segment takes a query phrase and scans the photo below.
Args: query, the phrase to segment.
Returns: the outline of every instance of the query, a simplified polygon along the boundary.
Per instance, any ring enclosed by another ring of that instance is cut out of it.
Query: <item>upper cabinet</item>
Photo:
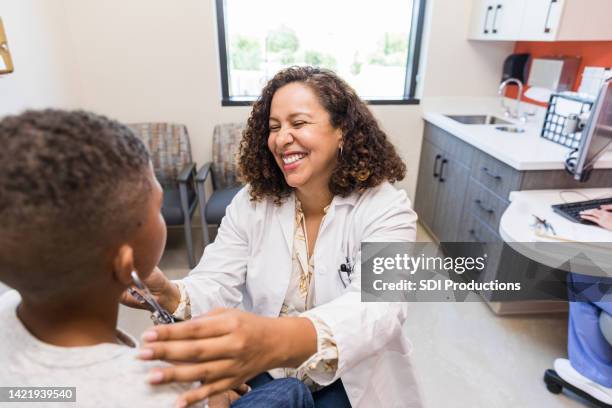
[[[612,11],[612,0],[474,0],[468,38],[478,40],[533,41],[583,41],[612,40],[612,25],[609,21]]]
[[[483,40],[514,40],[520,35],[522,18],[523,19],[525,0],[475,0],[472,14],[472,18],[469,38]]]
[[[560,30],[562,12],[565,0],[530,0],[527,5],[527,8],[521,20],[516,23],[520,25],[522,22],[522,27],[519,35],[517,39],[525,41],[556,41]],[[567,18],[563,23],[568,24]]]

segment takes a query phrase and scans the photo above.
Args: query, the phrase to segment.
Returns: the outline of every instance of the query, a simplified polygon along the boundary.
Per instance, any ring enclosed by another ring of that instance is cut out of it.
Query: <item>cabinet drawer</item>
[[[442,150],[443,150],[445,155],[453,158],[467,167],[471,166],[475,148],[464,142],[447,132],[438,127],[427,122],[425,122],[424,137],[428,141]]]
[[[485,273],[479,276],[478,280],[482,281],[494,279],[497,273],[501,252],[501,238],[492,230],[476,217],[468,212],[466,212],[460,227],[459,235],[463,237],[460,241],[467,242],[478,242],[484,244],[484,251],[487,257],[487,267]]]
[[[458,241],[467,242],[477,242],[486,243],[493,242],[497,243],[502,241],[500,236],[477,217],[469,212],[465,212],[463,219],[460,225],[459,232],[460,237]]]
[[[521,174],[520,172],[482,152],[478,151],[474,158],[472,169],[472,178],[476,180],[491,191],[504,200],[507,200],[510,192],[519,189]]]
[[[499,223],[501,216],[509,204],[507,200],[503,200],[492,193],[477,181],[472,178],[470,181],[466,198],[465,205],[466,212],[469,212],[482,221],[495,231],[498,231]]]

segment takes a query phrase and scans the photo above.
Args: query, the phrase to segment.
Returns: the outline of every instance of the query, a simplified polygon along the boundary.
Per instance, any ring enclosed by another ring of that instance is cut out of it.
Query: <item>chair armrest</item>
[[[195,163],[189,163],[181,170],[177,177],[177,181],[180,183],[186,183],[188,182],[190,178],[192,178],[195,171],[196,165]]]
[[[197,202],[198,198],[194,181],[196,165],[195,163],[188,163],[179,173],[176,179],[178,183],[181,207],[185,219],[190,219],[192,207]],[[193,196],[192,200],[189,199]]]
[[[208,162],[202,166],[197,173],[196,178],[195,177],[196,182],[205,182],[209,175],[211,174],[212,162]]]
[[[207,201],[205,185],[206,180],[211,173],[212,162],[206,162],[198,171],[195,179],[196,183],[196,190],[198,198],[199,204],[199,211],[202,225],[203,239],[204,246],[208,245],[210,241],[209,233],[208,228],[208,223],[206,219],[205,207],[207,206]],[[214,188],[214,179],[210,179],[213,181],[213,190]]]

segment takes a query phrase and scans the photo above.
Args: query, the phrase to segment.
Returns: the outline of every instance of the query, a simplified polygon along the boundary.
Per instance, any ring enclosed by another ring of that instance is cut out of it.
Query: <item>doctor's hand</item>
[[[581,218],[591,221],[608,230],[612,231],[612,203],[607,205],[602,205],[599,209],[585,210],[580,213]]]
[[[149,289],[151,293],[156,299],[159,304],[171,313],[175,311],[180,301],[180,292],[177,286],[168,279],[158,267],[155,267],[153,271],[143,282]],[[146,306],[141,303],[132,296],[126,290],[120,299],[121,303],[129,307],[141,309],[146,309]]]
[[[297,367],[317,351],[317,343],[316,330],[309,319],[298,317],[273,318],[260,316],[235,309],[218,309],[208,314],[185,322],[169,325],[157,326],[144,333],[139,357],[146,360],[157,359],[180,363],[166,368],[156,368],[149,373],[149,382],[156,384],[201,381],[203,385],[187,392],[180,396],[177,406],[189,405],[232,388],[239,386],[264,371],[278,367]]]
[[[250,387],[246,384],[242,384],[238,389],[233,389],[216,395],[208,399],[208,408],[230,408],[232,403],[233,403],[239,399],[244,395],[250,391]]]

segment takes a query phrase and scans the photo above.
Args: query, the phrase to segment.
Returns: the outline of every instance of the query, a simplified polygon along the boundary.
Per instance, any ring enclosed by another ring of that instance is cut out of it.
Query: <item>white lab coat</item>
[[[416,216],[405,193],[386,182],[361,194],[355,193],[347,197],[335,196],[320,228],[314,251],[314,312],[330,327],[338,348],[339,357],[336,375],[321,384],[326,385],[341,378],[353,408],[421,407],[420,400],[409,357],[410,344],[402,332],[402,326],[408,315],[407,303],[361,303],[360,298],[360,242],[391,242],[414,241],[416,237]],[[216,307],[240,308],[265,316],[278,316],[286,294],[291,272],[295,206],[293,195],[277,207],[270,198],[256,203],[251,201],[246,186],[237,195],[228,207],[214,243],[207,246],[200,262],[184,281],[191,302],[193,315],[204,313]],[[348,253],[355,266],[351,283],[345,290],[337,271]]]

